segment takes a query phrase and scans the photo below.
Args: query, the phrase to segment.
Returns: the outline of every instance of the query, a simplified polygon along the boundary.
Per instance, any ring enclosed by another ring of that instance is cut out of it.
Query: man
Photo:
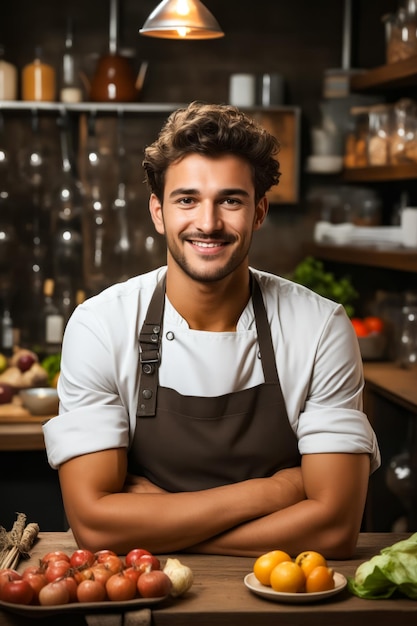
[[[262,226],[268,211],[266,192],[279,180],[278,141],[233,106],[193,103],[171,115],[154,144],[147,147],[143,164],[150,189],[150,212],[157,232],[166,236],[168,265],[110,288],[75,309],[64,338],[59,386],[60,414],[43,426],[50,465],[58,469],[66,512],[78,544],[94,550],[106,547],[123,554],[136,545],[157,553],[186,550],[197,552],[256,556],[276,547],[295,554],[308,547],[336,559],[352,555],[361,524],[369,475],[380,463],[375,435],[361,409],[363,378],[357,341],[343,307],[285,279],[249,267],[248,256],[253,233]]]

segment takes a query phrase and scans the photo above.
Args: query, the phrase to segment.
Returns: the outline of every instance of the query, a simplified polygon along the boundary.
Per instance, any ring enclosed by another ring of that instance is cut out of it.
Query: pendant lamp
[[[142,29],[138,30],[140,34],[152,37],[174,39],[212,39],[225,36],[217,21],[208,9],[198,0],[163,0],[148,17]]]

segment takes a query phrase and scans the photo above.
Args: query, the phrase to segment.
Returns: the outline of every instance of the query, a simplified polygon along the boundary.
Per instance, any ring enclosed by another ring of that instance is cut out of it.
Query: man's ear
[[[162,213],[162,205],[158,197],[153,193],[152,193],[149,200],[149,209],[152,220],[156,230],[159,234],[164,235],[165,233],[163,218]]]
[[[255,213],[255,217],[254,221],[253,230],[258,230],[262,225],[266,217],[268,212],[269,204],[267,197],[263,196],[256,206]]]

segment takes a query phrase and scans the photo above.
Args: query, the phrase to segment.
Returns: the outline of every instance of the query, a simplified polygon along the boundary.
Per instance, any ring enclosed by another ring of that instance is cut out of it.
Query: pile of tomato
[[[356,317],[350,318],[357,337],[365,337],[371,334],[379,334],[384,332],[385,326],[383,319],[377,316],[369,316],[362,318]]]
[[[171,591],[172,585],[171,579],[162,571],[159,559],[147,550],[140,548],[134,548],[123,558],[111,550],[104,549],[94,553],[85,549],[78,549],[69,555],[62,551],[49,552],[41,558],[38,565],[27,566],[22,572],[11,569],[0,569],[0,601],[17,604],[50,606],[63,605],[74,602],[95,602],[110,601],[121,602],[141,598],[152,598],[168,596]]]

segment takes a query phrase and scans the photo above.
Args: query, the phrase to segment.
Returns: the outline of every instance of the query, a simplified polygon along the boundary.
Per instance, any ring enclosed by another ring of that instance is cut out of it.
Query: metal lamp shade
[[[208,9],[198,0],[163,0],[154,10],[149,16],[139,33],[146,36],[161,38],[176,39],[212,39],[225,36],[217,21]]]

